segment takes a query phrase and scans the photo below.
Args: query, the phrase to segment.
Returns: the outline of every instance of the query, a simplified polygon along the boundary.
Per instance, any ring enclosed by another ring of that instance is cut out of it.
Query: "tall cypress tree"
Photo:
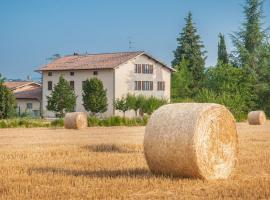
[[[228,64],[229,62],[229,60],[227,50],[225,41],[225,37],[224,35],[220,33],[219,36],[218,51],[218,62],[222,62],[224,64]]]
[[[240,67],[244,67],[255,72],[257,71],[259,66],[259,62],[258,58],[260,53],[260,49],[266,39],[265,31],[263,30],[262,25],[263,12],[262,9],[263,4],[263,0],[246,0],[246,3],[243,8],[244,8],[245,20],[240,29],[240,31],[232,35],[233,42],[236,48],[235,54],[235,58],[236,62]]]
[[[204,56],[205,52],[206,51],[203,51],[204,46],[193,22],[192,16],[192,12],[189,12],[187,17],[185,18],[186,24],[182,31],[177,39],[178,45],[177,49],[174,52],[174,60],[171,62],[174,67],[179,65],[184,58],[188,63],[187,69],[191,72],[193,80],[194,86],[193,84],[192,88],[197,88],[199,84],[199,82],[203,79],[204,73],[205,61],[206,57]]]
[[[255,109],[264,109],[270,117],[270,45],[268,40],[269,36],[268,32],[263,29],[263,0],[246,0],[246,3],[243,8],[244,8],[245,21],[240,28],[240,31],[236,33],[232,36],[233,41],[236,48],[235,55],[235,63],[240,67],[244,68],[250,73],[254,75],[256,82],[254,85],[254,93],[257,95],[258,99],[255,104],[257,104]]]

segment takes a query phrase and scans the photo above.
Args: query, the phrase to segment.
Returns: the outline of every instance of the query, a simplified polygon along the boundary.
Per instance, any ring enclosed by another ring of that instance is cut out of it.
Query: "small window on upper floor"
[[[48,76],[52,76],[52,72],[48,72]]]
[[[83,89],[86,83],[86,81],[82,81],[82,87]]]
[[[142,65],[140,64],[136,64],[135,67],[135,73],[139,73],[140,74],[141,73],[141,69]]]
[[[145,64],[143,64],[142,67],[142,73],[145,74],[153,74],[153,65]]]
[[[70,76],[74,76],[74,72],[70,72]]]
[[[98,71],[94,71],[93,74],[94,75],[98,75]]]

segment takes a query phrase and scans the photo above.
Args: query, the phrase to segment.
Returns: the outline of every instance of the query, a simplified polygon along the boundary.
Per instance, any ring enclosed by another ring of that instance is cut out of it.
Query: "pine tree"
[[[229,62],[229,60],[227,50],[225,41],[225,37],[224,35],[220,33],[219,36],[218,51],[218,63],[221,62],[224,64],[228,64]]]
[[[192,14],[190,11],[186,19],[185,17],[186,23],[186,24],[182,31],[177,39],[178,45],[177,49],[174,52],[175,59],[171,62],[174,67],[180,64],[183,58],[184,59],[189,63],[187,67],[188,69],[191,73],[194,81],[192,82],[194,83],[193,88],[195,88],[199,86],[199,82],[203,79],[204,73],[205,61],[206,57],[204,56],[205,52],[206,51],[203,51],[204,46],[201,41],[200,37],[197,32],[197,30],[193,22],[192,18]]]
[[[233,42],[236,49],[234,53],[234,62],[240,67],[244,68],[248,72],[246,73],[252,74],[256,81],[255,86],[254,92],[257,96],[258,101],[255,109],[264,109],[270,117],[270,54],[269,33],[263,29],[263,0],[246,0],[246,3],[244,7],[245,20],[241,27],[240,26],[240,31],[232,35]]]
[[[106,92],[107,92],[106,89],[103,88],[103,82],[96,78],[91,78],[93,79],[88,79],[83,86],[83,105],[85,109],[85,110],[89,111],[93,114],[95,115],[98,113],[103,113],[107,111],[107,105],[108,107]]]
[[[252,72],[256,73],[259,67],[259,61],[258,59],[260,51],[261,46],[263,45],[267,38],[265,32],[262,27],[263,10],[262,9],[263,4],[263,0],[246,0],[246,3],[244,7],[245,21],[240,29],[240,31],[232,35],[233,42],[236,48],[235,55],[235,60],[238,66],[246,68]]]
[[[66,112],[70,112],[74,111],[74,108],[76,104],[76,98],[77,98],[74,91],[70,86],[68,82],[62,77],[64,76],[60,76],[59,81],[55,86],[52,91],[51,95],[47,96],[48,103],[47,108],[49,110],[55,112],[57,117],[63,117]]]

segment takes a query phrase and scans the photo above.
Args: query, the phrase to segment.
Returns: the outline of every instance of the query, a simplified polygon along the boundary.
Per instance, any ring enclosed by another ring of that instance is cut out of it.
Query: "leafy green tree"
[[[94,115],[95,115],[98,113],[103,113],[107,111],[108,104],[107,101],[107,97],[106,93],[107,93],[106,89],[104,89],[102,81],[96,78],[91,78],[93,79],[88,79],[83,86],[83,105],[85,109],[86,110],[90,112]]]
[[[60,76],[59,81],[54,87],[52,91],[51,95],[47,96],[48,103],[47,108],[49,110],[55,112],[57,117],[64,117],[64,115],[66,112],[70,112],[74,111],[74,108],[76,104],[76,98],[77,98],[73,89],[71,88],[69,83],[62,77],[64,76]]]
[[[0,119],[3,119],[11,117],[16,114],[15,113],[16,101],[14,96],[13,94],[3,83],[4,78],[1,75],[0,77]]]
[[[206,57],[204,56],[205,52],[203,49],[204,49],[204,45],[202,44],[201,39],[197,32],[197,30],[193,22],[192,18],[192,14],[193,13],[189,12],[187,18],[185,18],[186,22],[186,24],[182,31],[177,39],[178,45],[177,49],[174,52],[174,60],[171,62],[174,67],[180,64],[184,58],[188,63],[187,67],[190,72],[191,72],[192,76],[192,89],[200,87],[200,82],[203,80],[204,74],[205,61]]]
[[[117,99],[115,100],[113,106],[114,104],[114,108],[117,110],[119,110],[123,112],[124,117],[125,119],[125,115],[126,111],[130,110],[129,109],[129,106],[127,102],[127,98],[123,97],[119,99]]]
[[[204,83],[204,89],[199,92],[196,97],[196,100],[200,102],[211,102],[223,104],[229,108],[238,120],[243,119],[243,117],[246,117],[247,112],[251,110],[255,107],[255,102],[257,101],[257,97],[254,93],[254,84],[255,80],[253,76],[245,69],[235,67],[229,64],[220,63],[215,67],[209,68],[206,72],[206,79]]]
[[[218,62],[223,62],[221,63],[227,64],[229,63],[229,59],[228,55],[225,41],[225,37],[224,35],[220,33],[219,36],[218,51]]]
[[[187,67],[188,66],[188,62],[184,59],[175,67],[176,70],[177,71],[172,74],[171,95],[173,99],[184,99],[192,96],[192,88],[191,90],[192,82],[192,76],[190,72]]]
[[[140,101],[138,101],[138,97],[137,97],[133,94],[128,94],[126,98],[126,102],[129,109],[130,110],[134,110],[135,112],[136,117],[137,117],[139,108],[140,108]]]
[[[164,99],[160,99],[153,96],[150,97],[145,99],[145,101],[142,108],[143,112],[148,114],[149,115],[150,115],[156,110],[163,105],[167,104],[167,101]]]

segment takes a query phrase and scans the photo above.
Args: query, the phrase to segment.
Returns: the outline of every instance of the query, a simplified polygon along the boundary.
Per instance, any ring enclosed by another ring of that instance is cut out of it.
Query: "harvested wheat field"
[[[144,127],[128,128],[124,127],[110,128],[89,128],[82,130],[48,129],[0,129],[0,199],[270,199],[270,121],[262,126],[250,126],[246,123],[237,124],[239,136],[239,161],[237,169],[229,180],[203,181],[198,179],[174,178],[152,175],[149,171],[144,156],[142,147]]]

